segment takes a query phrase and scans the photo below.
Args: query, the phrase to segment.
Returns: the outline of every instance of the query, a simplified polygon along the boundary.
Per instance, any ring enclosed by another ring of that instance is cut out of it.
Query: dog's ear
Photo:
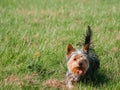
[[[85,53],[88,53],[89,51],[89,44],[85,44],[82,49]]]
[[[68,44],[66,49],[67,53],[66,51],[66,57],[69,57],[71,53],[75,51],[75,47],[74,49],[73,46],[70,44]]]

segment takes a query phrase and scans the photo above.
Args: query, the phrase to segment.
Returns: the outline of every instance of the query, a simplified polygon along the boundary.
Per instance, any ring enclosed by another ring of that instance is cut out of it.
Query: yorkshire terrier
[[[95,53],[94,55],[94,51],[91,46],[91,38],[92,32],[90,26],[88,26],[88,29],[86,34],[84,44],[83,42],[82,47],[83,48],[79,49],[74,48],[70,43],[67,47],[66,60],[67,58],[67,66],[68,70],[66,74],[66,80],[62,82],[58,80],[52,80],[54,79],[47,80],[42,83],[44,87],[45,86],[54,87],[59,87],[57,88],[63,87],[71,89],[73,88],[75,82],[77,82],[81,80],[85,80],[89,78],[89,77],[91,78],[95,78],[93,77],[95,73],[100,66],[100,63],[98,57],[97,57]]]
[[[92,32],[90,27],[89,25],[86,33],[85,40],[83,44],[81,49],[78,49],[74,48],[70,43],[67,47],[66,60],[67,58],[67,66],[68,70],[66,74],[66,81],[65,81],[68,88],[72,88],[75,82],[77,82],[84,78],[86,78],[88,76],[92,77],[92,76],[97,69],[99,68],[100,64],[98,57],[97,57],[95,53],[94,55],[94,51],[91,47],[91,40]]]

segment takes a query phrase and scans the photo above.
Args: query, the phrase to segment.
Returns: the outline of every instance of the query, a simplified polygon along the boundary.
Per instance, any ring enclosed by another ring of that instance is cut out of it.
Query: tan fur
[[[89,44],[85,44],[83,48],[83,51],[87,53],[89,48]]]
[[[68,43],[67,48],[66,52],[67,50],[66,57],[68,57],[72,52],[76,51],[75,50],[71,44],[69,44]]]
[[[67,64],[68,68],[69,71],[76,74],[77,76],[77,71],[79,67],[79,63],[82,62],[83,64],[82,68],[83,72],[84,75],[87,71],[88,67],[89,67],[88,62],[84,56],[82,55],[76,54],[78,55],[75,55],[72,57],[71,58],[68,62]]]

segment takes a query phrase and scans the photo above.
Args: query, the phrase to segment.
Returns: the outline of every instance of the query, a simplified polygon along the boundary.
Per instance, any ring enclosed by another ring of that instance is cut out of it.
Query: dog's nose
[[[79,66],[82,67],[83,65],[83,63],[81,62],[79,62]]]

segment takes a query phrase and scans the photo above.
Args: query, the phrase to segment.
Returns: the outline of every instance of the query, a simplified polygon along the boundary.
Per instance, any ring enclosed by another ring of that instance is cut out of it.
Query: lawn
[[[97,55],[99,56],[101,65],[97,78],[96,82],[87,82],[89,83],[80,82],[75,85],[74,90],[120,90],[120,0],[0,0],[0,90],[50,90],[48,89],[55,90],[59,88],[50,88],[42,86],[42,82],[49,79],[57,79],[61,81],[65,79],[65,75],[67,70],[66,64],[66,60],[65,56],[67,44],[72,43],[75,47],[80,48],[76,44],[84,41],[84,37],[87,26],[90,25],[92,29],[93,33],[92,41]],[[60,90],[64,90],[61,87]]]

